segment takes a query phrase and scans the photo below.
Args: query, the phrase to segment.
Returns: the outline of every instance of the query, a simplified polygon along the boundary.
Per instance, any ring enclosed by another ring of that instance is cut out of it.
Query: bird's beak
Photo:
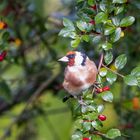
[[[65,56],[61,58],[57,61],[68,62],[69,60],[67,59],[69,58]]]

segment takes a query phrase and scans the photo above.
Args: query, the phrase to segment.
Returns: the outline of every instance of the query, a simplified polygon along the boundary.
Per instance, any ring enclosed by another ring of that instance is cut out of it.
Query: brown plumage
[[[92,85],[94,84],[96,80],[97,70],[95,63],[89,59],[86,55],[80,52],[74,51],[75,52],[71,52],[67,53],[67,55],[60,59],[58,60],[61,61],[68,62],[68,66],[66,67],[64,75],[64,79],[63,86],[66,91],[68,91],[68,93],[74,96],[76,95],[76,96],[80,94],[83,91],[87,89]]]

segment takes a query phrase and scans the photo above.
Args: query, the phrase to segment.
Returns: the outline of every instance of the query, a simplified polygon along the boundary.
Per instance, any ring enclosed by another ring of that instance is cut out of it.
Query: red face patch
[[[70,58],[72,59],[69,59],[68,65],[71,66],[75,65],[73,64],[75,63],[74,58]]]
[[[68,52],[66,56],[67,56],[69,60],[68,65],[69,66],[73,66],[75,62],[75,52],[73,51],[69,51],[71,52]]]

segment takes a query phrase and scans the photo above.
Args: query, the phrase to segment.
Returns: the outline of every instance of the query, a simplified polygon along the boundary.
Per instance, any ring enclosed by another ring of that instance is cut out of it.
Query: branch
[[[97,135],[105,137],[105,134],[102,133],[98,131],[91,131],[88,133],[95,135]]]
[[[114,71],[103,64],[102,65],[103,67],[112,72],[123,78],[124,78],[124,75],[121,74],[115,71]]]
[[[101,67],[103,62],[104,54],[102,53],[100,57],[100,59],[98,67],[98,74]]]

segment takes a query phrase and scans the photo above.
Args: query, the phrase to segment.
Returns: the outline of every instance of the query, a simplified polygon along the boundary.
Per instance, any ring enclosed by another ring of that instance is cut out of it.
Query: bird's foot
[[[77,99],[79,104],[82,105],[86,106],[87,105],[84,101],[81,95],[80,97],[74,96],[75,99]]]
[[[101,87],[101,83],[97,82],[96,82],[93,84],[93,88],[100,88]]]
[[[67,96],[66,95],[63,99],[63,102],[65,102],[69,99],[74,97],[71,95]]]
[[[80,105],[87,106],[87,104],[82,100],[78,100],[78,102]]]

